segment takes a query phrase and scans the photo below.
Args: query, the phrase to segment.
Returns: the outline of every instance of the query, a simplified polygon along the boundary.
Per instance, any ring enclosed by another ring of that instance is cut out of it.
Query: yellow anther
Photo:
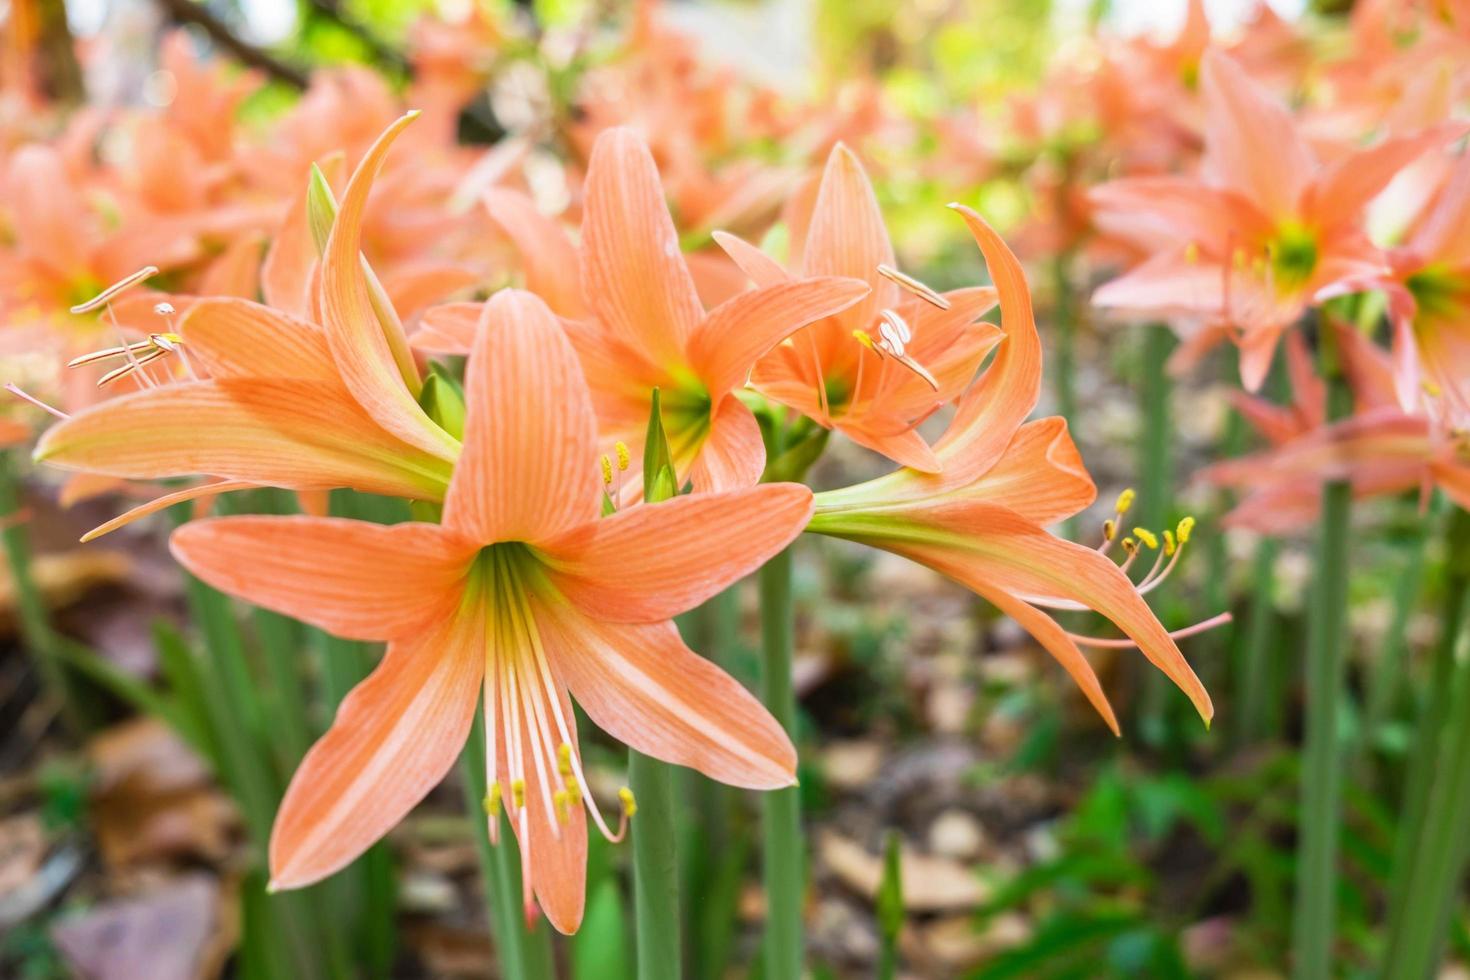
[[[1130,537],[1126,537],[1120,542],[1121,546],[1125,552],[1131,555],[1136,551],[1138,546],[1136,541]]]
[[[565,779],[565,789],[572,805],[580,805],[582,801],[582,793],[580,784],[574,776],[567,776]]]
[[[1117,500],[1115,509],[1118,514],[1125,514],[1131,509],[1136,497],[1135,491],[1131,488],[1127,488],[1121,492]]]
[[[626,471],[630,465],[630,457],[629,450],[626,444],[621,441],[617,441],[614,447],[619,471]]]
[[[566,823],[569,817],[569,809],[570,797],[567,791],[563,790],[557,790],[553,795],[553,806],[559,823]]]
[[[1157,549],[1159,546],[1159,541],[1156,535],[1150,530],[1140,527],[1135,527],[1133,533],[1144,545],[1151,549]]]
[[[569,743],[563,742],[558,748],[558,771],[563,776],[569,776],[573,773],[572,764],[572,749]]]
[[[606,486],[612,486],[613,478],[612,462],[608,456],[604,455],[600,459],[603,481]]]
[[[498,781],[489,787],[489,790],[481,802],[486,815],[493,818],[498,817],[501,811],[501,800],[502,786]]]
[[[1195,264],[1199,261],[1200,251],[1199,246],[1197,242],[1191,241],[1185,247],[1184,257],[1186,262],[1190,264]]]
[[[513,805],[518,809],[523,808],[525,804],[525,783],[523,779],[517,779],[512,781],[510,785]]]
[[[1173,531],[1166,529],[1163,533],[1164,551],[1166,555],[1172,556],[1177,549],[1175,536]]]
[[[856,329],[852,332],[852,336],[861,344],[871,350],[877,353],[877,348],[871,337],[866,331],[860,329]]]
[[[1433,397],[1438,397],[1442,394],[1442,390],[1438,384],[1428,378],[1421,381],[1421,386],[1425,393]]]
[[[623,787],[618,790],[618,796],[621,803],[624,816],[631,818],[637,812],[637,804],[633,793],[631,789],[627,787]]]
[[[1191,516],[1186,516],[1179,521],[1176,530],[1178,541],[1180,545],[1187,543],[1194,528],[1196,523],[1195,518]]]
[[[1103,524],[1103,528],[1104,538],[1108,541],[1114,540],[1116,533],[1116,522],[1112,519],[1106,519]]]

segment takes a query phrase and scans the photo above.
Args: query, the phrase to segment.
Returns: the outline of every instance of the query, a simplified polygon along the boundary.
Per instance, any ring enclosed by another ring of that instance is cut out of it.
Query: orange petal
[[[137,520],[182,502],[204,498],[211,498],[222,493],[254,488],[254,484],[235,481],[216,481],[190,487],[163,495],[133,508],[85,533],[79,540],[83,543],[90,542]]]
[[[738,236],[728,232],[717,230],[712,233],[713,239],[748,277],[759,287],[771,286],[790,281],[792,277],[778,262],[753,245]]]
[[[950,205],[964,219],[981,250],[998,294],[1005,336],[990,366],[961,399],[955,417],[935,448],[943,464],[945,485],[965,485],[995,463],[1033,408],[1039,396],[1042,356],[1029,290],[1021,265],[1002,238],[974,211],[961,205]]]
[[[442,779],[462,751],[474,716],[486,652],[477,618],[462,611],[415,638],[390,645],[380,665],[344,699],[329,730],[309,751],[291,779],[272,830],[269,853],[273,889],[301,887],[316,882],[347,865],[394,826]]]
[[[408,265],[398,265],[385,279],[383,286],[396,312],[405,320],[415,317],[431,305],[479,284],[482,277],[478,272],[463,263],[435,260],[426,260]]]
[[[245,299],[213,298],[197,301],[180,320],[180,332],[184,336],[186,356],[212,378],[267,378],[311,380],[340,385],[325,334],[315,325],[291,315]]]
[[[583,293],[594,311],[616,335],[661,365],[682,364],[685,344],[704,314],[695,285],[681,254],[678,236],[666,206],[656,165],[645,143],[628,128],[611,128],[601,134],[594,145],[586,181],[582,241]]]
[[[440,458],[452,461],[459,450],[456,441],[427,417],[404,382],[397,360],[369,297],[369,288],[360,252],[363,215],[371,185],[394,139],[416,115],[411,113],[400,118],[382,134],[362,160],[349,183],[332,229],[321,265],[321,291],[323,319],[331,349],[344,382],[362,406],[384,428],[406,442]]]
[[[829,154],[808,227],[802,257],[802,270],[804,274],[853,277],[875,284],[876,288],[863,300],[845,311],[840,320],[847,329],[865,328],[873,322],[882,306],[887,304],[897,290],[884,280],[878,280],[878,264],[894,265],[894,253],[877,199],[859,160],[847,147],[839,143]]]
[[[482,199],[491,220],[503,230],[521,254],[524,286],[543,298],[554,312],[563,317],[580,319],[588,315],[582,294],[580,260],[576,248],[561,225],[544,214],[527,195],[511,190],[494,188],[485,192]]]
[[[309,186],[308,173],[301,173],[299,180],[300,189],[292,201],[284,219],[272,238],[261,268],[261,285],[263,297],[268,305],[298,317],[309,318],[312,314],[311,284],[318,257],[308,221],[307,193]],[[342,153],[334,153],[320,161],[320,167],[330,186],[339,187],[344,159]]]
[[[177,529],[170,538],[171,553],[188,569],[216,589],[352,639],[381,640],[407,637],[428,630],[427,623],[457,601],[458,590],[475,549],[437,525],[409,523],[388,526],[336,518],[252,515],[196,521]]]
[[[835,427],[855,443],[882,455],[904,467],[926,474],[938,474],[943,470],[943,465],[922,435],[914,428],[907,428],[896,431],[874,431],[863,424],[863,420],[839,418],[835,423]]]
[[[1115,735],[1121,735],[1119,723],[1094,670],[1073,641],[1050,615],[999,589],[981,589],[972,583],[967,583],[1004,614],[1011,618],[1047,649],[1078,686]]]
[[[1324,231],[1360,221],[1363,209],[1382,192],[1392,179],[1411,162],[1431,149],[1441,146],[1464,135],[1466,127],[1460,123],[1449,123],[1428,128],[1415,134],[1387,139],[1371,147],[1350,154],[1327,167],[1310,189],[1307,207]]]
[[[689,362],[704,381],[713,401],[717,400],[732,389],[743,386],[756,360],[804,325],[852,306],[871,290],[863,280],[838,277],[821,277],[792,281],[739,294],[711,311],[695,332],[689,351]]]
[[[584,617],[568,605],[553,599],[536,603],[535,612],[549,655],[578,703],[598,727],[638,751],[670,763],[688,766],[726,784],[753,789],[779,789],[795,783],[796,752],[785,732],[756,699],[724,671],[686,648],[672,622],[653,625],[613,625]]]
[[[431,307],[423,312],[417,331],[408,338],[414,348],[425,352],[456,356],[467,356],[471,351],[484,305],[482,302],[455,302]]]
[[[199,284],[198,293],[205,296],[237,297],[253,301],[258,295],[260,288],[260,270],[263,240],[258,234],[244,234],[235,239],[206,269]]]
[[[1209,49],[1201,59],[1201,88],[1205,111],[1206,165],[1219,180],[1248,197],[1272,218],[1278,220],[1295,214],[1303,191],[1317,167],[1316,160],[1287,108],[1262,90],[1235,60],[1217,49]]]
[[[688,476],[697,492],[707,492],[738,489],[753,486],[760,480],[766,461],[765,448],[758,423],[748,407],[733,395],[726,395],[709,421],[709,431],[688,471]]]
[[[21,147],[10,157],[6,185],[6,200],[12,221],[10,225],[22,250],[45,264],[53,274],[62,277],[82,276],[88,272],[88,233],[90,226],[82,201],[65,178],[65,166],[57,150],[47,145],[33,143]],[[135,257],[135,269],[147,261]]]
[[[422,499],[440,499],[449,480],[450,465],[398,442],[381,429],[345,392],[336,398],[319,383],[292,380],[228,379],[170,385],[123,395],[79,413],[47,430],[36,448],[36,459],[64,468],[138,480],[203,475],[291,489],[313,489],[346,486],[368,492]]]
[[[487,303],[466,371],[467,415],[463,449],[445,500],[444,522],[482,545],[505,540],[544,542],[576,525],[596,518],[599,481],[596,451],[596,425],[586,384],[573,348],[545,303],[529,292],[510,289],[497,292]]]
[[[1059,417],[1049,417],[1023,424],[999,461],[978,480],[961,492],[964,496],[1009,508],[1034,523],[1044,526],[1075,515],[1091,505],[1096,497],[1096,488],[1069,433],[1065,420]]]
[[[746,490],[688,495],[654,505],[638,504],[592,524],[590,540],[568,540],[564,546],[547,546],[553,582],[586,616],[610,622],[643,623],[662,622],[697,605],[758,568],[800,534],[812,513],[812,492],[800,484],[766,484]]]

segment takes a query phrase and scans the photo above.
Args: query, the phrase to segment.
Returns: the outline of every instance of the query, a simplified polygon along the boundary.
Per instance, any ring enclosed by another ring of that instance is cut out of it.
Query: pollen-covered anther
[[[1179,521],[1175,532],[1179,542],[1182,545],[1188,542],[1196,523],[1196,519],[1192,516],[1186,516]]]
[[[493,820],[500,816],[502,805],[502,785],[497,782],[490,786],[482,801],[482,806],[487,816]]]
[[[569,775],[565,777],[564,786],[569,798],[573,805],[580,805],[583,800],[583,795],[580,783],[574,775]]]
[[[622,441],[616,441],[614,447],[617,463],[617,467],[620,472],[627,471],[630,465],[630,455],[628,447],[626,443]]]
[[[525,805],[525,780],[519,778],[512,781],[510,785],[513,806],[517,809],[523,809]]]
[[[1125,488],[1119,495],[1115,507],[1115,511],[1120,517],[1128,512],[1131,508],[1136,498],[1136,492],[1131,488]]]
[[[569,821],[571,800],[570,795],[564,788],[553,793],[553,804],[558,822],[564,824]]]
[[[1175,552],[1177,548],[1175,536],[1173,530],[1165,529],[1163,532],[1163,540],[1164,554],[1171,557]]]
[[[1116,521],[1112,519],[1108,519],[1103,522],[1103,534],[1105,542],[1111,542],[1116,537],[1117,527]]]
[[[1138,543],[1131,537],[1124,537],[1121,542],[1122,549],[1131,556],[1138,550]]]
[[[635,797],[632,790],[628,787],[621,787],[618,791],[618,795],[622,808],[622,812],[625,819],[630,819],[637,813],[637,805]]]
[[[950,310],[952,305],[949,300],[926,284],[894,267],[886,264],[878,264],[877,269],[879,274],[893,282],[901,288],[942,310]]]
[[[611,487],[613,480],[613,471],[611,459],[606,455],[600,456],[600,463],[602,475],[602,479],[605,487]]]
[[[1159,539],[1153,532],[1145,528],[1139,527],[1133,528],[1133,535],[1147,547],[1152,550],[1158,549],[1159,545]]]

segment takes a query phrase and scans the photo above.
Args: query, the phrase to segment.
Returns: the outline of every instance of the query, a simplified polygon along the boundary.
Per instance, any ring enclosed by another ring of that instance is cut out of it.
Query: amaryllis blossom
[[[1424,409],[1443,424],[1463,430],[1470,427],[1470,156],[1461,156],[1434,198],[1412,228],[1402,246],[1390,253],[1396,287],[1390,291],[1390,312],[1394,325],[1394,353],[1399,396],[1405,410]]]
[[[963,391],[1000,338],[999,330],[977,319],[995,305],[995,290],[976,286],[937,295],[896,270],[894,254],[873,189],[855,154],[840,144],[830,152],[820,183],[793,202],[789,215],[790,271],[740,238],[716,232],[716,238],[756,285],[767,288],[805,276],[848,276],[866,281],[872,289],[861,301],[806,327],[758,361],[750,381],[760,393],[908,467],[935,473],[941,465],[916,426]]]
[[[1102,185],[1093,192],[1098,226],[1151,250],[1152,258],[1096,291],[1092,301],[1102,306],[1193,322],[1181,355],[1188,360],[1229,335],[1240,345],[1242,379],[1248,389],[1257,389],[1269,368],[1279,336],[1314,302],[1379,285],[1387,273],[1386,259],[1363,232],[1363,210],[1401,168],[1426,151],[1464,130],[1450,125],[1390,139],[1327,163],[1320,161],[1287,108],[1269,96],[1230,57],[1212,49],[1202,59],[1201,80],[1206,117],[1206,151],[1202,177],[1131,177]]]
[[[982,250],[999,293],[1005,337],[992,364],[960,400],[956,417],[933,449],[943,469],[935,475],[907,468],[860,485],[818,494],[810,531],[854,540],[902,555],[936,570],[975,591],[1024,627],[1061,663],[1115,732],[1119,726],[1097,678],[1078,644],[1135,645],[1187,695],[1207,722],[1214,712],[1208,694],[1141,595],[1171,571],[1190,533],[1190,522],[1164,535],[1137,532],[1144,540],[1164,538],[1159,560],[1139,587],[1106,554],[1114,539],[1111,533],[1103,548],[1093,549],[1053,536],[1044,527],[1080,512],[1095,499],[1094,486],[1060,417],[1025,422],[1038,398],[1041,376],[1041,348],[1023,270],[1003,241],[973,210],[952,204],[964,218]],[[1047,610],[1092,609],[1110,619],[1128,636],[1128,641],[1099,641],[1065,632]]]
[[[445,499],[442,524],[410,523],[393,526],[311,517],[237,517],[195,522],[174,533],[171,549],[184,565],[217,588],[347,637],[389,642],[380,666],[345,699],[329,732],[310,750],[290,783],[273,829],[269,853],[274,888],[306,886],[345,866],[396,824],[444,775],[460,754],[478,703],[486,714],[487,808],[493,836],[505,811],[518,839],[527,903],[533,894],[554,926],[565,933],[577,929],[583,912],[588,816],[610,836],[583,772],[569,692],[597,725],[638,750],[734,785],[764,790],[794,783],[795,750],[779,725],[739,683],[686,648],[671,620],[758,567],[798,535],[811,513],[811,492],[797,484],[775,484],[628,507],[605,519],[599,518],[596,421],[577,357],[546,305],[529,293],[506,289],[487,302],[467,370],[464,446]]]
[[[1287,348],[1295,387],[1292,406],[1277,406],[1261,398],[1241,395],[1236,406],[1273,445],[1269,449],[1207,466],[1196,478],[1203,482],[1240,488],[1246,495],[1222,522],[1272,535],[1297,531],[1313,524],[1320,508],[1323,482],[1338,479],[1350,481],[1355,498],[1363,499],[1418,490],[1423,501],[1436,485],[1463,507],[1470,502],[1470,446],[1463,433],[1444,432],[1431,418],[1403,411],[1395,391],[1396,375],[1385,353],[1349,325],[1333,321],[1334,341],[1354,396],[1354,415],[1332,425],[1324,425],[1325,388],[1311,373],[1303,343],[1297,338]]]
[[[628,129],[605,130],[595,144],[587,178],[582,232],[576,267],[580,273],[580,300],[560,258],[570,254],[558,238],[527,242],[528,283],[548,290],[548,304],[564,314],[589,311],[586,319],[564,319],[563,325],[581,358],[596,408],[603,442],[640,446],[654,388],[661,390],[662,415],[678,477],[702,491],[748,486],[758,481],[765,465],[765,447],[753,412],[737,396],[758,359],[804,325],[857,304],[870,289],[864,281],[833,274],[775,282],[737,295],[707,312],[699,298],[660,185],[658,171],[645,144]],[[420,346],[452,353],[462,352],[475,308],[468,303],[426,312]],[[624,489],[635,496],[640,490],[635,479]]]
[[[431,419],[417,403],[418,374],[395,311],[360,254],[361,220],[373,178],[394,138],[413,117],[410,113],[393,125],[369,151],[349,184],[321,263],[322,325],[242,299],[213,299],[196,302],[178,325],[192,374],[109,400],[52,427],[37,446],[36,459],[68,469],[136,480],[201,475],[224,480],[185,493],[211,493],[246,485],[269,485],[304,491],[344,487],[423,500],[442,500],[460,442]]]

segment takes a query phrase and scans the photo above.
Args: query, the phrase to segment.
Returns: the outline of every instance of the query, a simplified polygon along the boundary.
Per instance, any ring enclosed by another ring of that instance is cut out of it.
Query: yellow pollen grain
[[[637,804],[633,793],[631,789],[627,787],[621,787],[618,792],[618,796],[621,803],[624,816],[631,818],[637,811]]]
[[[1115,509],[1118,514],[1126,514],[1131,508],[1136,498],[1136,492],[1131,488],[1127,488],[1122,491],[1118,497]]]
[[[1175,536],[1173,531],[1167,529],[1163,532],[1164,550],[1166,555],[1172,556],[1177,549]]]
[[[525,802],[525,783],[523,779],[517,779],[511,782],[511,792],[513,805],[518,809],[524,808]]]
[[[1135,527],[1133,531],[1134,536],[1140,540],[1144,545],[1151,549],[1156,549],[1160,546],[1157,536],[1150,530],[1140,527]]]
[[[627,471],[630,465],[630,457],[629,450],[626,444],[621,441],[617,441],[614,447],[619,471]]]
[[[498,817],[501,811],[501,796],[502,788],[500,783],[496,782],[489,789],[482,802],[485,813],[492,818]]]
[[[582,801],[582,793],[580,784],[574,776],[567,776],[565,780],[565,789],[572,805],[580,805]]]
[[[600,457],[602,476],[605,486],[611,486],[613,479],[612,463],[610,459],[606,454]]]
[[[564,777],[572,775],[572,751],[571,746],[567,743],[563,741],[558,748],[558,773]]]
[[[871,337],[867,332],[860,329],[857,329],[852,332],[852,336],[860,343],[867,348],[876,352],[876,347]]]

